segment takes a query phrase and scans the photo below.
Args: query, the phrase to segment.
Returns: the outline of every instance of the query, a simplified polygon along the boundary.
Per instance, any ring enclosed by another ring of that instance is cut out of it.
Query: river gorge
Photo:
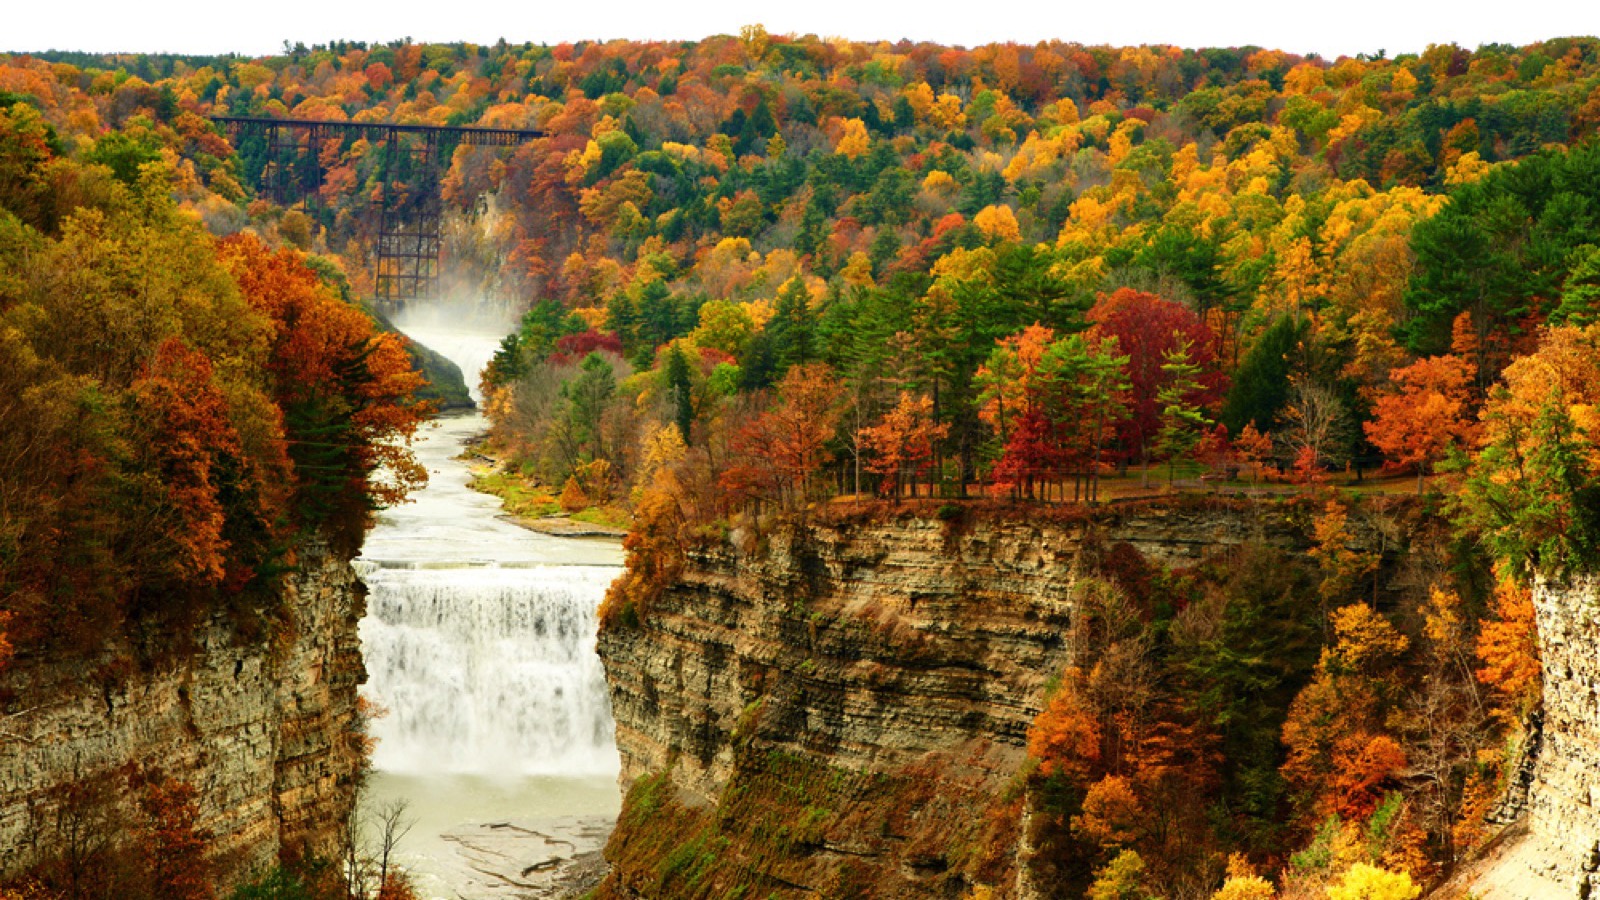
[[[465,446],[486,427],[479,413],[447,413],[425,427],[414,448],[430,482],[406,504],[382,512],[355,565],[370,590],[360,632],[368,675],[362,696],[383,710],[370,729],[377,743],[366,804],[374,808],[403,799],[415,824],[399,848],[426,897],[537,897],[561,871],[558,861],[600,849],[620,803],[616,782],[618,759],[603,672],[595,652],[596,608],[623,557],[616,541],[557,537],[532,532],[502,519],[500,500],[472,490]],[[400,321],[402,331],[458,364],[477,396],[477,374],[492,356],[503,330],[467,327],[425,314]]]

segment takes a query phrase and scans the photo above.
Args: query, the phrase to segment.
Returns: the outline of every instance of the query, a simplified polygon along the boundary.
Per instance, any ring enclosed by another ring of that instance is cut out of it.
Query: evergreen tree
[[[600,353],[590,353],[582,362],[579,375],[563,387],[561,392],[565,405],[558,437],[568,470],[586,461],[604,458],[608,455],[602,423],[605,410],[616,392],[616,380],[612,365]]]
[[[667,356],[665,372],[670,400],[673,406],[675,423],[681,437],[686,445],[691,443],[691,428],[694,416],[692,400],[692,387],[690,366],[687,357],[679,346],[673,345]]]
[[[1593,446],[1576,424],[1559,391],[1547,397],[1530,423],[1518,420],[1514,403],[1502,389],[1485,410],[1485,421],[1497,435],[1476,459],[1459,506],[1465,521],[1483,532],[1487,544],[1498,557],[1512,562],[1520,575],[1536,569],[1551,574],[1594,566],[1600,559],[1600,478],[1589,458]]]
[[[641,334],[643,319],[637,303],[627,291],[619,291],[607,301],[607,322],[622,345],[624,357],[633,360],[645,342]],[[645,351],[653,353],[654,345],[650,345]]]
[[[1288,402],[1290,385],[1289,376],[1302,364],[1304,355],[1302,343],[1309,328],[1304,322],[1285,315],[1269,327],[1251,347],[1235,374],[1233,384],[1220,416],[1231,434],[1238,434],[1248,423],[1263,431],[1270,429],[1279,413]]]
[[[804,282],[798,278],[793,278],[784,285],[778,295],[772,320],[767,324],[765,332],[771,339],[778,371],[785,371],[791,367],[818,359],[815,337],[815,321],[810,309],[810,298]]]
[[[1580,326],[1591,324],[1600,319],[1600,246],[1589,244],[1578,248],[1571,254],[1572,266],[1563,285],[1560,306],[1550,315],[1550,324],[1570,324]]]
[[[764,329],[748,341],[744,354],[739,359],[739,390],[746,392],[760,390],[770,387],[776,382],[779,370],[773,337],[768,329]]]
[[[1161,368],[1166,377],[1166,384],[1158,393],[1158,403],[1162,409],[1157,444],[1158,451],[1168,456],[1169,486],[1174,483],[1176,460],[1193,449],[1212,422],[1194,402],[1194,398],[1204,390],[1199,379],[1203,369],[1192,361],[1190,351],[1192,345],[1186,340],[1166,352]]]
[[[827,236],[827,222],[825,214],[816,201],[808,204],[801,216],[799,231],[794,240],[795,251],[805,256],[814,256],[821,248]]]

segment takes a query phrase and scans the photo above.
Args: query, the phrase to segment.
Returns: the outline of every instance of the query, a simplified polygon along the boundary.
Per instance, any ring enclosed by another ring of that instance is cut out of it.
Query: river
[[[594,649],[597,605],[622,562],[617,542],[551,537],[503,521],[500,500],[469,489],[469,465],[459,457],[466,442],[486,428],[479,413],[444,415],[423,428],[413,449],[429,473],[429,484],[407,503],[380,513],[357,564],[370,590],[361,636],[369,676],[362,695],[388,712],[371,724],[377,744],[365,803],[376,805],[404,798],[414,826],[398,848],[425,898],[512,898],[545,896],[562,860],[599,848],[620,806],[617,784],[618,761],[603,674]],[[504,329],[466,325],[447,316],[415,317],[397,323],[404,332],[460,365],[477,399],[476,376],[497,347]]]

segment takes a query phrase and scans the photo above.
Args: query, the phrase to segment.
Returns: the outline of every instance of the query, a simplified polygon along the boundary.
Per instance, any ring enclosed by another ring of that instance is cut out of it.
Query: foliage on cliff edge
[[[94,152],[67,155],[32,106],[18,101],[0,111],[0,322],[0,608],[17,649],[93,650],[112,637],[152,626],[167,650],[183,646],[198,620],[225,608],[244,626],[272,613],[279,579],[297,537],[326,536],[340,552],[353,553],[376,503],[397,501],[423,476],[403,446],[424,412],[409,399],[417,384],[398,337],[376,333],[369,318],[321,283],[296,250],[271,251],[249,232],[218,242],[173,202],[174,176],[168,164],[153,160],[127,173],[94,161]]]

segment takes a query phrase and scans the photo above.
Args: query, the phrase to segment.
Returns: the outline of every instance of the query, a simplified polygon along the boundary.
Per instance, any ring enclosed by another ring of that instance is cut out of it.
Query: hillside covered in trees
[[[310,201],[284,209],[254,193],[263,170],[280,163],[259,143],[232,147],[207,115],[538,128],[545,135],[513,148],[454,149],[444,189],[447,287],[457,297],[494,299],[522,316],[484,377],[496,447],[570,509],[624,507],[633,517],[633,563],[608,600],[608,628],[644,615],[686,542],[805,511],[830,496],[1090,500],[1108,483],[1193,478],[1323,484],[1346,469],[1414,474],[1428,518],[1447,513],[1466,531],[1434,536],[1431,577],[1380,612],[1365,585],[1378,563],[1346,548],[1343,502],[1317,494],[1315,568],[1141,576],[1127,644],[1158,660],[1159,704],[1141,740],[1197,741],[1244,753],[1183,825],[1198,859],[1236,851],[1276,873],[1306,846],[1340,895],[1404,897],[1461,859],[1507,772],[1524,714],[1538,693],[1527,574],[1591,565],[1600,551],[1600,39],[1327,60],[1260,49],[1107,48],[1055,42],[970,49],[770,35],[758,27],[693,43],[300,46],[264,59],[17,54],[0,60],[0,452],[37,473],[7,484],[0,558],[15,641],[34,641],[45,607],[69,596],[77,633],[135,609],[147,585],[232,590],[268,565],[295,518],[360,523],[383,439],[409,432],[411,380],[335,293],[369,298],[374,282],[371,206],[389,147],[336,138],[308,148],[325,171]],[[1192,860],[1130,824],[1163,799],[1180,765],[1150,750],[1147,769],[1101,765],[1100,744],[1136,732],[1068,680],[1035,727],[1039,777],[1059,779],[1061,831],[1100,861],[1092,897],[1178,895]],[[1183,602],[1230,604],[1217,641],[1244,640],[1264,622],[1291,625],[1299,643],[1264,663],[1260,647],[1206,652],[1167,643]],[[1493,743],[1429,729],[1417,698],[1492,729]],[[1276,707],[1254,716],[1237,701],[1269,664]],[[1241,855],[1225,898],[1274,896]],[[116,538],[159,520],[171,549]]]
[[[270,155],[262,144],[231,148],[204,119],[209,114],[532,127],[547,135],[515,149],[457,147],[442,189],[452,209],[445,263],[455,292],[505,298],[528,315],[490,374],[501,435],[558,486],[588,463],[605,462],[602,491],[638,482],[645,422],[672,422],[689,448],[732,442],[713,478],[745,502],[794,492],[739,468],[740,447],[764,460],[774,435],[735,432],[729,410],[820,363],[850,398],[833,456],[850,458],[849,490],[942,483],[1080,480],[1100,466],[1195,456],[1315,471],[1384,462],[1421,471],[1468,443],[1469,421],[1504,365],[1536,345],[1541,324],[1586,323],[1595,288],[1596,151],[1582,143],[1600,121],[1600,50],[1592,39],[1562,39],[1524,48],[1435,46],[1419,56],[1328,61],[1257,49],[874,45],[768,35],[757,27],[692,44],[330,46],[264,59],[11,57],[0,85],[85,154],[130,177],[142,162],[165,159],[178,201],[220,234],[248,227],[290,244],[338,255],[357,296],[371,293],[372,199],[386,147],[337,138],[313,149],[326,171],[315,201],[286,211],[249,196]],[[1108,408],[1088,410],[1061,385],[1092,369]],[[554,396],[584,376],[582,398]],[[645,403],[655,415],[605,415]],[[1441,415],[1415,415],[1420,395]]]
[[[85,149],[47,123],[28,99],[6,93],[0,111],[0,433],[5,518],[0,538],[0,611],[16,649],[59,652],[91,649],[137,625],[181,635],[220,604],[244,618],[272,614],[269,599],[298,539],[326,539],[353,555],[376,503],[397,500],[422,477],[402,444],[427,411],[409,399],[422,380],[412,372],[401,339],[376,332],[372,318],[348,302],[296,251],[271,249],[252,233],[214,237],[174,203],[171,166],[120,166],[123,132],[110,132]]]

